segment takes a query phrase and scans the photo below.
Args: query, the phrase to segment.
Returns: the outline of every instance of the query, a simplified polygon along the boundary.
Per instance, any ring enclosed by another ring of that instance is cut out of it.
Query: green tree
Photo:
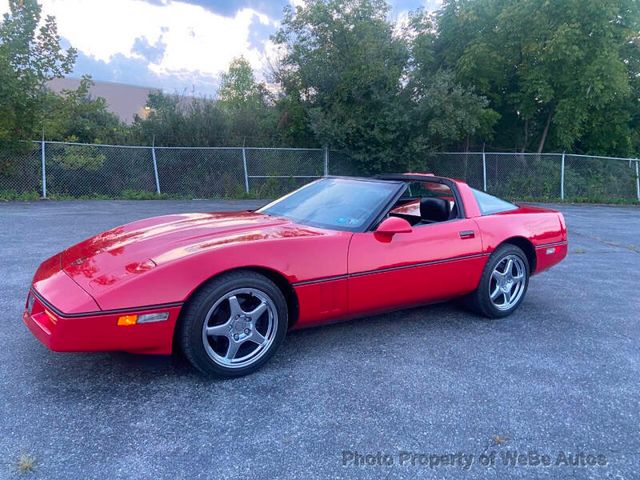
[[[570,0],[559,2],[543,0],[447,0],[437,17],[438,34],[435,44],[436,66],[455,69],[457,79],[489,98],[491,107],[502,115],[496,129],[498,142],[503,145],[514,144],[523,150],[533,148],[539,152],[548,149],[571,149],[580,145],[589,145],[601,152],[622,151],[630,145],[631,128],[624,120],[630,118],[629,113],[620,115],[616,128],[601,130],[597,126],[606,124],[611,111],[623,110],[626,103],[637,109],[637,96],[633,98],[631,84],[639,71],[631,69],[630,57],[638,57],[638,48],[629,48],[629,43],[638,31],[638,4],[633,0]]]
[[[346,150],[365,170],[378,171],[387,169],[399,159],[398,149],[404,113],[401,82],[409,54],[406,44],[393,31],[393,27],[387,20],[389,6],[382,0],[307,0],[301,8],[286,7],[280,30],[274,38],[276,43],[286,48],[286,53],[276,72],[276,77],[282,86],[289,107],[302,106],[310,129],[319,143],[329,145],[333,148]]]
[[[150,114],[145,118],[136,118],[131,128],[131,140],[136,143],[151,143],[154,138],[157,145],[166,146],[228,146],[229,132],[228,118],[215,101],[207,98],[198,98],[164,93],[160,91],[150,93],[147,104]]]
[[[244,145],[261,146],[273,144],[275,132],[275,115],[269,103],[269,96],[265,85],[256,81],[252,67],[244,57],[239,57],[232,61],[227,71],[221,76],[221,84],[217,94],[217,104],[227,115],[230,128],[229,145]]]
[[[428,153],[440,148],[459,145],[464,139],[467,148],[471,138],[489,140],[492,136],[492,127],[500,115],[487,107],[488,101],[483,97],[478,96],[469,89],[455,82],[453,74],[447,71],[439,71],[430,76],[430,82],[423,86],[417,86],[414,91],[415,99],[414,105],[411,111],[411,120],[408,126],[409,132],[407,136],[410,140],[409,149],[411,156],[418,159],[422,158],[422,154]]]
[[[231,109],[238,109],[243,107],[249,103],[259,103],[263,102],[264,92],[264,86],[256,82],[252,67],[246,59],[242,56],[232,60],[227,71],[221,75],[221,84],[217,94],[218,101],[226,108]]]
[[[9,12],[4,15],[0,30],[0,140],[14,141],[34,138],[42,125],[42,99],[45,94],[45,83],[50,79],[63,76],[71,71],[76,57],[76,51],[72,48],[65,51],[61,47],[55,19],[49,15],[42,20],[41,6],[34,0],[9,0]]]
[[[307,127],[319,143],[347,152],[360,172],[374,172],[424,166],[425,153],[459,143],[472,136],[489,136],[497,114],[487,108],[487,101],[473,92],[472,88],[457,84],[451,73],[438,68],[435,62],[433,26],[427,14],[421,11],[414,13],[407,29],[401,32],[388,19],[389,6],[382,0],[307,0],[302,7],[285,9],[285,15],[275,40],[286,52],[276,72],[285,97],[278,102],[288,122],[280,122],[280,128],[298,127],[304,134]]]
[[[407,89],[412,101],[411,120],[408,126],[409,131],[408,136],[411,140],[411,152],[414,156],[431,151],[435,148],[458,147],[463,139],[467,149],[472,141],[487,141],[493,137],[493,126],[500,116],[497,112],[488,107],[488,101],[485,97],[477,95],[473,87],[462,85],[456,82],[454,73],[444,65],[439,66],[436,62],[436,36],[431,14],[421,9],[410,14],[408,31],[404,33],[411,52],[410,67],[407,77]]]
[[[90,89],[93,85],[91,77],[84,75],[77,90],[63,90],[60,95],[50,92],[43,98],[44,110],[44,129],[48,140],[55,140],[88,143],[117,143],[124,140],[126,128],[120,121],[117,116],[108,110],[105,99],[101,97],[93,98],[90,94]]]

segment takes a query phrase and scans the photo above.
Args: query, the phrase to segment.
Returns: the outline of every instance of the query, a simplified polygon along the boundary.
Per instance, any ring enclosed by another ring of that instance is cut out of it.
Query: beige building
[[[100,97],[105,98],[109,110],[118,116],[123,122],[128,123],[133,122],[135,115],[145,118],[149,111],[145,108],[149,93],[159,89],[117,83],[96,81],[94,79],[94,84],[90,90],[90,95],[95,98]],[[57,78],[48,82],[48,87],[54,92],[59,93],[63,90],[73,90],[77,89],[80,83],[80,79],[68,78]]]

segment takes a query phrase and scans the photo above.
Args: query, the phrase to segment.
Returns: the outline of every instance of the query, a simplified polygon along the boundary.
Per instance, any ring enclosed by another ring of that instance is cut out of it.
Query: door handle
[[[460,238],[465,239],[470,238],[474,238],[475,236],[475,232],[472,230],[468,230],[464,231],[460,231],[459,234]]]

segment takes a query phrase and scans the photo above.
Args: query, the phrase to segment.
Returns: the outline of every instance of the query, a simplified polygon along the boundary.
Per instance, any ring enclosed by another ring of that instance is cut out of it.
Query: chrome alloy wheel
[[[257,361],[266,352],[276,336],[278,321],[278,315],[274,302],[266,293],[254,288],[242,288],[233,290],[222,297],[209,309],[203,325],[202,338],[206,352],[213,361],[225,367],[232,368],[239,368],[248,366]]]
[[[525,289],[525,281],[526,269],[523,261],[519,256],[511,254],[504,257],[495,267],[491,275],[489,286],[490,299],[493,305],[499,310],[504,311],[509,310],[519,301],[523,294]]]

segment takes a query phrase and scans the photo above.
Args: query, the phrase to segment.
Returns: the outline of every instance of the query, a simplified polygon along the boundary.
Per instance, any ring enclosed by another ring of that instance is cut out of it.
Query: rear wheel
[[[515,311],[523,300],[527,290],[530,272],[527,257],[519,247],[509,244],[504,244],[494,251],[484,269],[478,288],[467,297],[467,303],[473,311],[490,318],[500,318],[508,316]]]
[[[189,300],[181,317],[178,334],[181,347],[187,359],[198,369],[208,375],[231,377],[245,375],[256,370],[270,358],[282,342],[286,333],[288,322],[287,304],[283,294],[272,281],[260,274],[248,271],[242,272],[227,273],[216,278],[204,286]]]

